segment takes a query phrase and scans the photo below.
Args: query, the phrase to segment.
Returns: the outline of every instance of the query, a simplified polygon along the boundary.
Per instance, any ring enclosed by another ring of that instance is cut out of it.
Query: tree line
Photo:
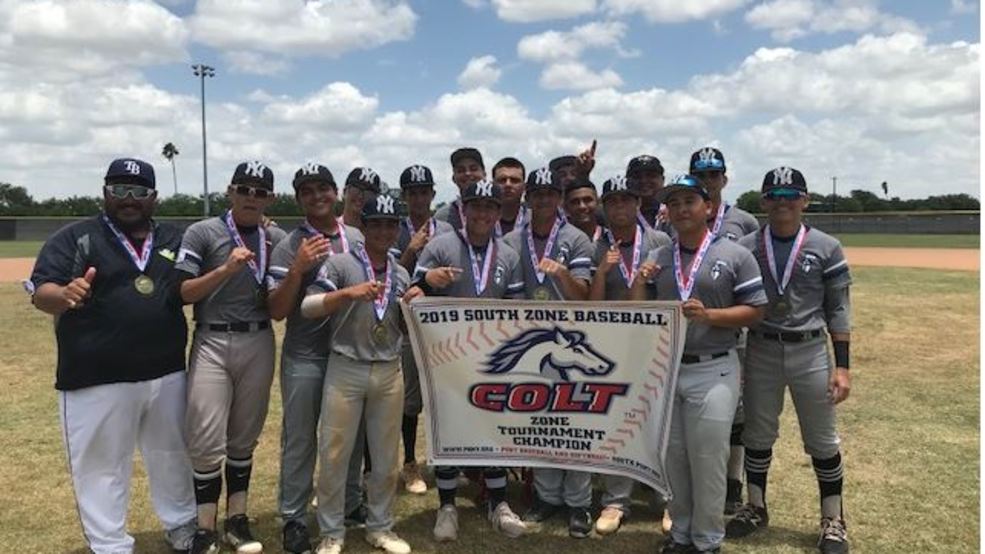
[[[834,196],[811,193],[810,212],[877,212],[900,211],[969,210],[980,210],[979,200],[967,194],[934,195],[919,199],[882,198],[869,191],[853,189],[848,196]],[[53,198],[37,201],[23,187],[0,182],[0,216],[34,216],[47,217],[70,216],[88,216],[98,212],[102,208],[103,199],[98,196],[74,196],[66,198]],[[156,216],[184,217],[200,217],[203,212],[203,197],[179,194],[159,199]],[[272,216],[301,216],[300,212],[293,194],[277,194],[275,200],[266,213]],[[739,207],[754,214],[760,212],[760,193],[755,189],[742,194],[737,201]],[[228,201],[224,193],[210,193],[210,210],[212,215],[222,214],[228,207]]]

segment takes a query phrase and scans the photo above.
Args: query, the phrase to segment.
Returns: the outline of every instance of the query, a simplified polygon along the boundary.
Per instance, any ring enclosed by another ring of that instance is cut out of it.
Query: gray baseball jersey
[[[605,289],[605,300],[628,300],[629,286],[618,267],[613,267],[606,276]],[[637,232],[642,228],[644,233],[640,246],[640,264],[644,261],[648,253],[662,246],[667,246],[671,244],[671,240],[666,233],[647,227],[637,225]],[[605,256],[611,245],[608,233],[602,232],[599,238],[595,243],[595,249],[592,261],[591,274],[594,275],[600,262]],[[624,261],[633,259],[633,242],[620,243],[619,249]]]
[[[557,236],[550,252],[544,253],[548,237],[533,236],[534,248],[539,258],[547,257],[565,265],[573,278],[588,282],[591,278],[592,257],[594,252],[591,242],[585,234],[572,225],[562,222],[558,230]],[[550,276],[543,276],[543,283],[537,281],[536,270],[530,252],[528,240],[531,230],[528,224],[509,233],[502,240],[519,254],[524,283],[524,293],[526,298],[533,298],[534,291],[541,287],[546,287],[551,300],[564,300],[560,288]]]
[[[461,216],[462,214],[461,200],[458,198],[440,208],[435,212],[434,217],[436,219],[447,223],[452,226],[453,229],[458,230],[462,228],[463,224]]]
[[[723,221],[717,236],[728,238],[729,240],[736,241],[748,234],[759,229],[759,224],[757,219],[749,213],[733,205],[726,204],[725,210],[723,216]],[[657,228],[665,232],[672,237],[677,236],[669,221],[660,221]],[[709,220],[709,229],[713,224],[715,219]]]
[[[310,319],[302,316],[300,308],[304,293],[314,282],[318,273],[318,265],[303,275],[299,294],[290,313],[286,319],[286,329],[281,348],[291,356],[296,358],[311,359],[323,358],[329,355],[330,327],[326,319]],[[277,245],[272,255],[266,283],[269,291],[275,290],[286,277],[295,259],[302,239],[313,236],[305,226],[299,226]],[[363,235],[354,227],[340,225],[340,232],[334,235],[323,235],[331,241],[331,253],[329,257],[342,254],[353,248],[363,248]]]
[[[401,316],[399,302],[409,286],[410,276],[393,256],[388,256],[391,291],[382,320],[377,319],[375,302],[361,301],[351,302],[341,307],[330,319],[332,334],[330,342],[332,352],[358,361],[393,361],[400,357],[402,345]],[[361,259],[355,251],[344,255],[332,256],[325,261],[320,269],[316,280],[307,290],[307,294],[319,294],[339,290],[366,282],[369,277]],[[382,322],[386,330],[386,341],[377,341],[374,330],[378,322]],[[376,280],[381,283],[385,282],[386,274],[384,268],[373,268]]]
[[[400,233],[395,246],[391,251],[398,257],[405,251],[411,240],[412,235],[417,232],[410,220],[409,216],[401,219]],[[433,222],[434,226],[431,232],[431,238],[450,231],[454,231],[454,227],[446,221],[442,220],[435,216],[428,222],[429,227]]]
[[[746,249],[728,240],[718,237],[711,242],[696,276],[692,296],[700,301],[708,308],[726,308],[741,304],[753,306],[762,306],[768,304],[759,267],[751,253]],[[718,353],[735,348],[737,343],[737,329],[711,326],[704,323],[689,320],[684,350],[687,354],[698,355]],[[673,257],[675,245],[671,244],[650,252],[645,260],[654,262],[662,269],[648,289],[650,298],[660,300],[681,300],[675,276]],[[681,262],[685,271],[696,253],[682,248]]]
[[[504,243],[502,239],[493,239],[492,253],[489,248],[475,249],[478,258],[477,262],[481,272],[487,255],[496,256],[490,263],[488,281],[481,294],[477,293],[468,245],[460,232],[442,234],[428,242],[421,254],[414,272],[414,281],[422,281],[427,270],[446,266],[462,268],[462,272],[457,280],[448,287],[432,291],[432,295],[469,298],[481,297],[486,298],[522,298],[524,283],[518,254],[514,249]]]
[[[265,305],[259,305],[256,301],[258,290],[267,286],[257,282],[250,267],[246,264],[239,273],[231,276],[214,290],[211,294],[194,305],[194,317],[196,321],[203,323],[244,322],[269,320],[269,313]],[[223,217],[214,217],[191,224],[185,231],[175,268],[196,277],[206,274],[224,264],[236,245]],[[266,251],[269,255],[287,234],[274,224],[264,229],[266,237]],[[240,233],[246,246],[255,254],[259,264],[259,228],[249,231],[240,229]]]
[[[775,307],[779,294],[776,283],[769,268],[764,244],[765,234],[762,229],[742,237],[738,244],[752,251],[759,265],[764,281],[765,291],[770,304],[764,319],[759,325],[760,329],[776,331],[805,331],[826,328],[834,332],[850,332],[851,326],[849,289],[851,282],[849,268],[839,241],[817,229],[808,227],[800,250],[794,263],[790,280],[784,292],[784,296],[790,307],[788,314],[778,313]],[[794,237],[779,239],[773,237],[773,244],[778,273],[781,277],[793,247]]]

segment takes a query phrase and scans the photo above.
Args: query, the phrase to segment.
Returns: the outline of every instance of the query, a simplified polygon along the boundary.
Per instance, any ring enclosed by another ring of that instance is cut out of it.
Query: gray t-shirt
[[[343,305],[330,317],[331,335],[329,340],[332,353],[367,362],[391,361],[400,357],[402,345],[401,316],[399,302],[409,286],[410,278],[408,273],[393,256],[388,256],[391,287],[388,304],[381,320],[377,320],[374,301],[349,302]],[[319,270],[317,279],[307,290],[307,294],[319,294],[343,289],[369,281],[367,271],[357,253],[351,251],[347,254],[332,256],[325,261]],[[382,322],[386,332],[385,340],[381,343],[375,331],[378,322]],[[381,268],[374,268],[376,281],[383,283],[386,279],[385,270]]]
[[[305,292],[314,282],[318,273],[318,265],[303,275],[299,293],[291,312],[286,319],[286,329],[282,346],[283,351],[296,358],[309,359],[326,358],[329,354],[330,326],[327,318],[323,319],[310,319],[302,316],[300,308]],[[295,260],[302,239],[313,236],[305,226],[299,226],[277,245],[272,256],[266,284],[269,291],[276,289],[285,278]],[[354,227],[339,225],[340,232],[334,235],[323,235],[331,241],[331,252],[329,257],[343,254],[354,248],[361,248],[364,240],[362,234]]]
[[[261,283],[256,282],[252,268],[246,264],[241,271],[225,280],[211,294],[194,304],[194,318],[199,323],[212,323],[252,322],[269,320],[269,313],[264,300],[258,304],[258,291],[266,290],[265,277],[267,268],[263,268],[264,277]],[[236,245],[226,224],[222,216],[199,221],[186,228],[175,268],[196,277],[206,274],[223,265]],[[264,229],[268,265],[271,253],[286,235],[285,231],[273,224]],[[260,228],[249,230],[238,230],[245,244],[256,255],[255,262],[260,264],[259,247]]]
[[[749,233],[754,232],[759,229],[759,224],[756,218],[749,213],[735,206],[727,204],[723,216],[723,221],[717,236],[728,238],[729,240],[736,241]],[[663,221],[659,223],[657,228],[665,232],[673,238],[677,235],[669,221]],[[714,223],[714,218],[707,222],[710,230]]]
[[[533,237],[534,246],[538,259],[548,257],[566,266],[573,278],[589,282],[591,278],[592,256],[594,252],[591,242],[585,234],[572,225],[562,222],[550,253],[544,253],[547,241],[546,237]],[[560,287],[551,276],[544,276],[543,283],[537,281],[535,266],[530,254],[528,239],[531,227],[525,224],[522,228],[513,230],[504,237],[503,241],[519,254],[524,283],[524,294],[527,299],[534,298],[534,292],[539,288],[546,288],[550,295],[550,300],[564,300]]]
[[[622,273],[618,267],[612,267],[606,276],[605,287],[605,299],[619,301],[628,299],[629,287]],[[659,247],[671,244],[671,239],[663,232],[647,227],[637,226],[637,233],[642,227],[643,231],[643,237],[641,241],[639,263],[645,261],[647,253]],[[591,271],[593,278],[599,264],[606,255],[611,245],[608,232],[603,231],[596,242],[592,263]],[[618,245],[624,263],[633,261],[633,241],[627,241]]]
[[[691,296],[701,301],[706,308],[726,308],[742,304],[753,306],[766,306],[767,300],[759,267],[750,252],[732,241],[720,237],[713,240],[698,270]],[[718,353],[736,348],[738,330],[733,328],[716,327],[689,319],[684,350],[686,354],[697,355]],[[659,300],[682,300],[676,282],[673,260],[675,245],[671,244],[650,252],[646,259],[654,262],[662,269],[648,288],[649,298]],[[682,250],[681,260],[684,272],[695,255],[693,251]]]
[[[468,245],[459,231],[444,234],[434,238],[423,249],[414,272],[414,282],[423,281],[425,273],[431,269],[448,266],[461,268],[463,270],[458,279],[446,288],[433,290],[431,295],[470,298],[522,298],[524,285],[519,256],[515,250],[504,243],[502,239],[494,239],[491,248],[475,249],[480,274],[487,254],[495,256],[490,262],[488,281],[481,294],[477,294]]]
[[[434,217],[436,219],[448,223],[455,230],[461,229],[463,225],[460,208],[462,208],[460,199],[456,197],[456,199],[440,208],[435,212]]]
[[[769,304],[765,318],[758,326],[764,330],[799,331],[817,330],[826,327],[832,332],[851,332],[851,322],[849,289],[851,284],[849,268],[839,241],[817,229],[809,227],[794,265],[790,280],[784,292],[785,301],[791,306],[788,314],[777,313],[776,306],[779,295],[776,283],[770,271],[764,246],[764,232],[760,230],[742,237],[737,243],[751,250],[760,267]],[[774,245],[787,253],[778,262],[777,275],[781,278],[793,245],[793,240],[778,240],[774,238]]]

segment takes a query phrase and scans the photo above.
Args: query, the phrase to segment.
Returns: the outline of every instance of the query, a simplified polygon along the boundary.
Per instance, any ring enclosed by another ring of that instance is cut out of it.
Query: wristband
[[[422,290],[426,296],[433,295],[433,290],[426,280],[426,277],[422,277],[417,281],[412,284],[412,286],[416,286]]]
[[[850,367],[849,361],[850,359],[850,343],[847,341],[833,341],[833,345],[836,367],[847,369]]]

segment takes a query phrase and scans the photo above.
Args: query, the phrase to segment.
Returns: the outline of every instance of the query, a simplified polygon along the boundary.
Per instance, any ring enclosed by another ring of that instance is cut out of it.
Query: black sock
[[[220,468],[205,472],[193,472],[193,478],[195,489],[195,494],[196,504],[217,504],[222,491],[222,472]]]
[[[766,492],[767,478],[772,456],[772,449],[760,450],[755,450],[747,447],[745,450],[745,460],[744,462],[749,493],[749,502],[756,506],[766,508]]]
[[[444,506],[449,504],[454,505],[457,492],[457,480],[459,472],[458,467],[440,466],[435,469],[436,482],[438,489],[440,505]]]
[[[483,472],[483,476],[487,491],[489,495],[490,508],[493,509],[506,499],[507,471],[503,468],[486,468]]]
[[[416,445],[418,418],[417,415],[410,416],[404,415],[402,419],[402,434],[404,449],[404,464],[416,462]]]
[[[252,471],[252,457],[240,460],[231,458],[227,458],[225,468],[225,476],[227,484],[227,497],[239,492],[247,491],[248,489]]]
[[[844,479],[842,459],[839,451],[832,457],[825,459],[812,458],[813,467],[818,481],[822,516],[832,518],[843,518],[842,499],[843,479]]]

